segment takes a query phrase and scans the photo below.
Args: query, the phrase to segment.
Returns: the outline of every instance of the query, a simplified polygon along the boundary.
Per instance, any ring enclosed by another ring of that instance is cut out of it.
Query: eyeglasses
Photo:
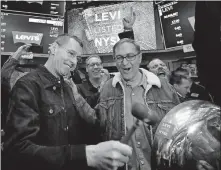
[[[140,54],[140,52],[134,55],[135,54],[128,54],[125,56],[123,56],[119,55],[115,56],[115,60],[119,63],[121,63],[124,59],[125,57],[127,61],[131,61],[135,60],[136,56]]]
[[[102,65],[102,63],[90,63],[92,64],[88,64],[88,66],[93,67],[95,67],[96,64],[97,67],[101,67]]]

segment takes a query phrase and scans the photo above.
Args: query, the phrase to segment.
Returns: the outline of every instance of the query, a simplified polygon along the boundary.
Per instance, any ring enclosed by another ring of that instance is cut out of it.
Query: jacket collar
[[[156,87],[161,88],[161,83],[159,78],[153,73],[146,70],[142,68],[140,68],[140,70],[146,78],[148,84],[158,86]],[[113,87],[116,87],[116,84],[121,82],[121,75],[119,71],[118,73],[116,73],[113,79],[112,84]]]
[[[48,88],[53,86],[60,87],[61,87],[62,82],[63,84],[63,80],[61,77],[60,79],[56,77],[50,72],[48,70],[44,65],[40,65],[38,68],[38,72],[39,71],[43,74],[38,75],[43,79],[44,79],[44,88]]]

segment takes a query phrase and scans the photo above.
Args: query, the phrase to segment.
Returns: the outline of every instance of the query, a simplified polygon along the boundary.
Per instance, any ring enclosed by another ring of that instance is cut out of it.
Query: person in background
[[[105,141],[112,140],[116,140],[120,141],[135,122],[136,118],[132,115],[131,111],[133,103],[138,103],[143,104],[147,107],[147,111],[153,116],[153,119],[150,118],[150,122],[154,124],[153,126],[143,123],[136,130],[128,142],[133,149],[132,156],[128,164],[129,170],[151,170],[151,147],[153,140],[153,135],[157,127],[157,125],[167,112],[179,103],[178,97],[175,91],[165,79],[160,80],[156,75],[144,69],[139,68],[142,59],[142,55],[140,50],[140,46],[132,39],[125,38],[117,42],[113,48],[113,53],[117,68],[119,72],[115,74],[115,76],[107,81],[104,85],[100,93],[99,103],[96,107],[96,110],[88,106],[87,102],[81,102],[79,101],[81,97],[76,89],[74,83],[72,83],[72,89],[76,102],[81,103],[79,108],[84,119],[93,124],[99,114],[103,130],[102,139]]]
[[[189,100],[203,100],[207,101],[214,102],[213,99],[213,98],[206,88],[199,83],[198,84],[193,81],[192,80],[191,89],[190,87],[190,92],[186,95],[186,99]],[[176,70],[176,74],[184,75],[185,76],[191,78],[190,75],[189,70],[181,68],[177,68]]]
[[[134,39],[133,26],[134,23],[136,19],[136,16],[135,11],[134,13],[132,6],[130,9],[130,15],[127,16],[122,20],[124,28],[124,32],[119,33],[118,35],[120,39],[127,38]]]
[[[100,57],[97,55],[90,55],[86,60],[86,70],[87,74],[86,78],[82,83],[77,85],[79,92],[86,100],[90,106],[94,108],[98,103],[99,93],[101,87],[102,89],[103,84],[110,78],[108,71],[109,70],[104,69]]]
[[[117,141],[108,141],[100,143],[96,145],[85,145],[84,136],[90,134],[85,134],[80,131],[84,128],[80,114],[82,114],[79,108],[84,109],[79,105],[79,101],[75,100],[71,88],[68,83],[71,80],[70,75],[70,71],[77,66],[77,56],[81,54],[83,45],[77,36],[70,36],[65,34],[59,36],[50,47],[49,57],[44,66],[40,66],[34,71],[25,75],[17,81],[12,90],[9,117],[5,130],[5,138],[4,149],[2,153],[2,168],[9,169],[37,170],[41,169],[46,170],[67,170],[78,169],[83,170],[91,167],[99,169],[116,169],[126,163],[132,153],[132,148]],[[96,118],[94,125],[99,124],[100,120]],[[81,96],[80,102],[87,103]]]
[[[27,44],[20,46],[13,54],[13,55],[8,58],[8,59],[4,64],[1,69],[1,115],[1,128],[4,129],[5,124],[7,120],[8,109],[10,94],[11,90],[18,79],[20,78],[29,72],[30,72],[36,69],[37,65],[32,65],[32,67],[23,67],[28,63],[30,59],[24,59],[23,57],[24,55],[31,56],[32,56],[33,59],[33,55],[32,52],[28,52],[28,51],[31,46],[31,44]]]
[[[161,60],[157,58],[152,60],[151,60],[147,66],[147,69],[151,72],[158,76],[158,77],[165,78],[169,81],[170,74],[171,74],[166,64]]]
[[[93,108],[98,104],[99,94],[100,94],[100,90],[104,84],[110,77],[108,71],[109,70],[103,69],[102,61],[98,55],[90,55],[86,60],[86,71],[87,73],[86,78],[81,84],[77,84],[78,90],[82,97],[86,100],[89,105]],[[93,126],[87,125],[86,125],[84,129],[85,133],[89,134],[91,134],[84,137],[86,137],[85,141],[89,144],[95,144],[101,141],[100,132],[100,128],[97,128]]]
[[[192,81],[189,76],[182,74],[181,74],[179,70],[174,70],[176,71],[172,71],[170,78],[170,82],[171,86],[172,84],[175,89],[178,95],[181,102],[183,102],[187,100],[187,94],[190,93],[190,89],[192,84]]]

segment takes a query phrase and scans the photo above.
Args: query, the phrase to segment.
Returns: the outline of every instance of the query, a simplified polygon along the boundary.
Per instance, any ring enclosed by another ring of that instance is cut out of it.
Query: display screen
[[[30,1],[20,0],[12,1],[4,0],[2,1],[1,2],[1,9],[6,10],[18,11],[22,12],[33,13],[31,14],[36,13],[48,15],[64,16],[64,1],[45,1],[41,0],[35,1]]]
[[[175,1],[171,2],[164,2],[163,5],[159,5],[158,8],[161,21],[162,29],[163,30],[165,47],[167,48],[171,48],[188,44],[192,44],[193,40],[194,33],[195,15],[195,2],[185,1]]]
[[[113,47],[117,41],[119,41],[118,33],[124,32],[123,26],[122,19],[127,16],[131,14],[131,6],[137,17],[133,26],[134,35],[136,42],[140,45],[142,50],[151,50],[156,49],[156,39],[155,26],[154,13],[153,2],[129,2],[127,3],[121,3],[96,7],[89,7],[86,9],[81,8],[75,9],[68,11],[68,32],[69,34],[78,36],[82,40],[84,45],[83,52],[84,54],[105,53],[111,53]]]
[[[39,46],[41,47],[41,51],[37,52],[40,53],[47,54],[49,45],[53,42],[58,35],[63,33],[63,30],[64,20],[62,19],[47,17],[33,16],[29,15],[13,14],[5,12],[1,12],[1,52],[15,52],[19,46],[30,43],[34,45]]]

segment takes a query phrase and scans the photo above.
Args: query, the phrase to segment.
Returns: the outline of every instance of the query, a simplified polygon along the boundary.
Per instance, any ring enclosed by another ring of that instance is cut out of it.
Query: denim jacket
[[[101,127],[103,127],[103,135],[102,133],[103,140],[120,140],[126,133],[126,129],[124,107],[125,106],[124,89],[121,81],[120,80],[120,72],[114,76],[115,77],[107,81],[107,82],[103,87],[100,94],[100,102],[96,107],[100,122]],[[147,78],[147,85],[144,97],[146,105],[151,109],[151,111],[158,115],[160,121],[164,117],[166,113],[179,103],[179,99],[175,91],[169,83],[165,80],[160,80],[157,76],[150,72],[144,69],[140,69]],[[140,152],[137,154],[140,161],[140,167],[136,167],[139,169],[146,170],[151,168],[150,162],[151,148],[151,143],[153,139],[153,134],[156,130],[158,123],[154,126],[149,128],[144,124],[137,129],[135,133],[137,137],[136,139],[138,142],[136,146],[140,148]],[[95,111],[89,108],[85,107],[80,107],[82,116],[86,121],[91,122],[95,116]],[[86,103],[82,103],[77,106],[83,106],[87,105]],[[88,108],[85,110],[83,109]]]
[[[18,80],[12,90],[12,101],[10,106],[9,117],[5,130],[5,140],[2,163],[5,169],[10,169],[37,170],[41,169],[45,170],[88,169],[87,165],[85,149],[85,139],[84,124],[86,123],[79,115],[76,108],[71,89],[62,79],[58,79],[51,74],[45,67],[41,66],[37,70],[27,74]]]

